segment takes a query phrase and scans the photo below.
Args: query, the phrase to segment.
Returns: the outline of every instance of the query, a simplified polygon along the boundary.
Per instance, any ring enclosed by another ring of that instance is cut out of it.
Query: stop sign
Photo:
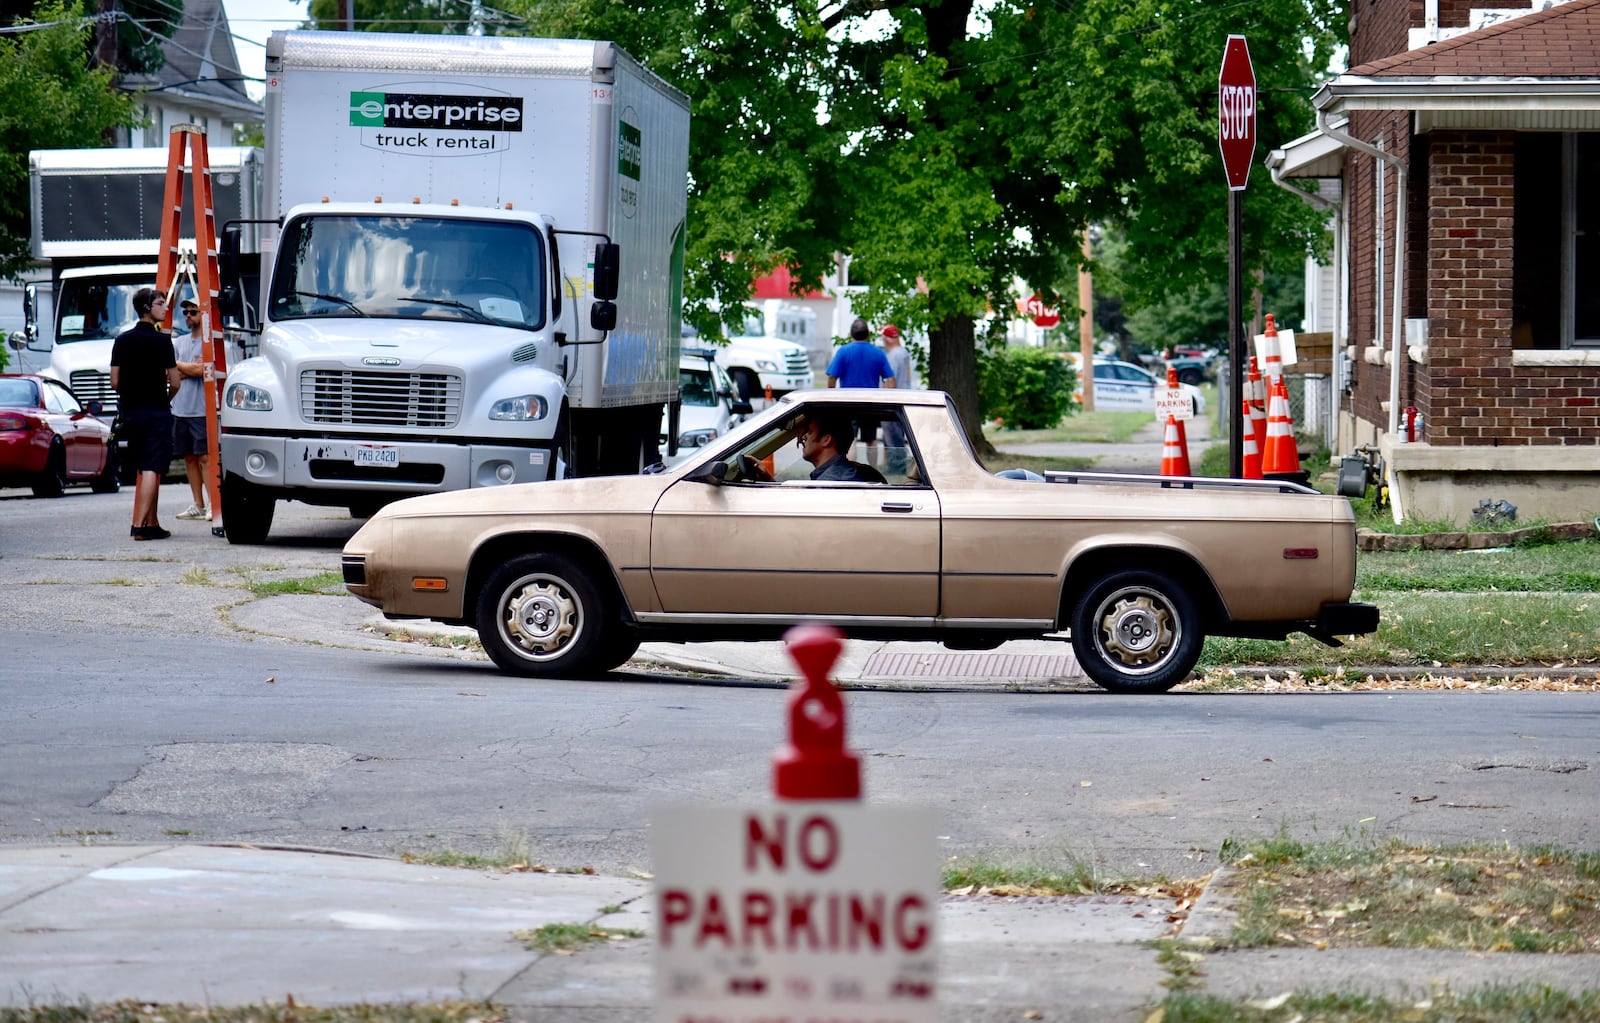
[[[1046,306],[1041,296],[1035,293],[1024,304],[1025,311],[1033,320],[1036,326],[1047,329],[1056,326],[1061,321],[1058,311]]]
[[[1245,36],[1229,35],[1227,39],[1219,77],[1219,143],[1230,190],[1245,190],[1256,142],[1256,82]]]

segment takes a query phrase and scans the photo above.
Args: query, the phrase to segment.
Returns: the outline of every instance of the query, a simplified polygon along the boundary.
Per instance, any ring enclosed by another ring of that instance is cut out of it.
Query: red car
[[[36,497],[59,497],[68,483],[87,481],[96,493],[113,493],[119,490],[111,425],[99,417],[101,403],[92,400],[86,407],[69,388],[55,380],[41,376],[0,374],[0,487],[30,486]]]

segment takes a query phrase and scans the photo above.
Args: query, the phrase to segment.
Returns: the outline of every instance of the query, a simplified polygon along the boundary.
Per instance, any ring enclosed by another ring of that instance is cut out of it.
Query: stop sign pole
[[[1245,427],[1241,401],[1245,377],[1244,368],[1247,357],[1247,341],[1243,318],[1242,199],[1254,153],[1256,138],[1256,83],[1245,36],[1228,35],[1218,81],[1218,113],[1219,143],[1229,190],[1229,315],[1231,376],[1230,443],[1230,477],[1242,478],[1242,432]]]

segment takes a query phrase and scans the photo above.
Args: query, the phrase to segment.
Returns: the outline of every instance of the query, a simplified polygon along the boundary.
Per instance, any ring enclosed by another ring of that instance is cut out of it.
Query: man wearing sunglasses
[[[204,361],[200,309],[195,301],[186,299],[181,304],[182,315],[189,332],[181,335],[175,329],[173,341],[177,368],[183,378],[172,401],[173,451],[184,459],[187,478],[192,492],[192,504],[176,518],[187,520],[209,520],[211,516],[205,505],[205,471],[208,452],[203,383]]]

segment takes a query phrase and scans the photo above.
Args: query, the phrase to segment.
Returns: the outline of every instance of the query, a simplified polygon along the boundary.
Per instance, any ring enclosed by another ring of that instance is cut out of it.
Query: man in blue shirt
[[[865,388],[896,387],[895,372],[884,352],[871,342],[871,329],[863,318],[856,318],[850,329],[851,341],[837,350],[827,369],[828,387]],[[876,432],[872,423],[862,423],[858,435],[866,449],[869,460],[876,461]]]
[[[866,388],[892,387],[896,385],[894,371],[884,353],[872,343],[870,328],[864,319],[856,318],[850,330],[851,341],[838,349],[827,369],[828,387]]]

